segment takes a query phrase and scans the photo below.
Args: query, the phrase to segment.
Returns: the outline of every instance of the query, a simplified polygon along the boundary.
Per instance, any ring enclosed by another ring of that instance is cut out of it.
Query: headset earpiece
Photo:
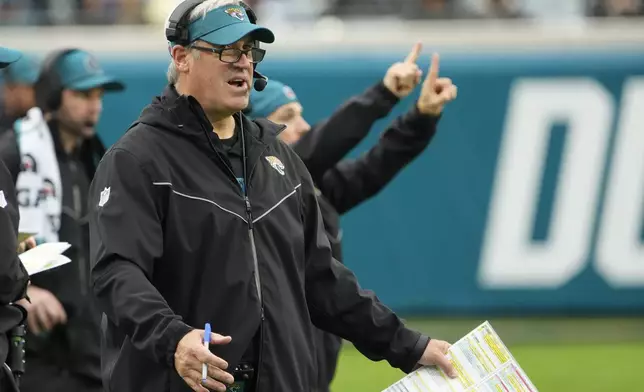
[[[63,85],[56,67],[60,59],[73,52],[79,50],[75,48],[68,48],[55,51],[50,54],[43,60],[37,81],[34,85],[34,89],[36,104],[40,109],[46,112],[57,110],[61,104]]]
[[[253,77],[256,79],[253,84],[253,88],[257,91],[263,91],[267,84],[268,78],[263,75],[256,70],[256,64],[253,64]],[[252,24],[257,24],[257,17],[255,13],[249,5],[242,1],[240,1],[240,4],[244,9],[248,16],[249,22]],[[254,47],[260,48],[260,43],[257,39],[254,42]]]

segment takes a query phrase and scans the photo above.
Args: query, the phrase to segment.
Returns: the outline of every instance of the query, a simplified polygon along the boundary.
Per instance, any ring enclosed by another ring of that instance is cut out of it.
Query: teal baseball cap
[[[188,27],[190,42],[201,40],[214,45],[229,45],[236,42],[245,37],[248,36],[255,40],[266,43],[272,43],[275,39],[274,34],[267,28],[259,26],[250,22],[248,15],[243,7],[236,5],[226,5],[214,9],[208,12],[205,16],[190,23]]]
[[[250,95],[249,106],[245,113],[249,117],[252,119],[261,118],[266,118],[282,106],[283,106],[292,102],[300,102],[292,89],[288,86],[271,78],[267,84],[263,91],[252,90]]]
[[[107,91],[120,91],[124,89],[125,85],[114,77],[106,74],[95,57],[91,54],[82,50],[75,50],[59,59],[56,65],[56,70],[59,76],[62,86],[67,89],[83,91],[101,87]]]
[[[38,78],[40,69],[40,65],[36,58],[24,54],[20,59],[13,63],[3,71],[3,77],[6,83],[26,85],[34,85]]]
[[[16,61],[21,58],[21,53],[15,50],[4,47],[0,47],[0,68],[4,68],[8,66],[10,64]]]

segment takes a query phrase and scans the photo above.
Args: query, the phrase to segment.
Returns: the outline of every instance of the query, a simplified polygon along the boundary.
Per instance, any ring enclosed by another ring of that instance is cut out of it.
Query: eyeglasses
[[[221,61],[227,63],[235,63],[239,61],[242,54],[246,55],[252,63],[256,64],[262,61],[265,55],[266,50],[254,47],[250,49],[244,50],[236,48],[210,48],[193,45],[189,47],[196,49],[200,51],[214,53],[218,54]]]

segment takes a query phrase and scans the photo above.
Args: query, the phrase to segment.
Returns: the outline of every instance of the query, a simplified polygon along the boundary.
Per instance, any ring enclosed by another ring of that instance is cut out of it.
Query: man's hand
[[[23,253],[28,250],[33,248],[36,247],[36,241],[35,237],[31,236],[19,244],[17,252],[19,254]]]
[[[28,285],[27,294],[31,302],[24,300],[19,303],[27,310],[28,314],[27,321],[29,330],[36,335],[42,332],[51,330],[56,324],[65,324],[67,321],[67,315],[62,305],[56,297],[48,290],[31,285]]]
[[[383,80],[383,83],[387,89],[399,98],[403,98],[410,94],[419,83],[422,76],[422,72],[416,63],[419,55],[422,49],[422,45],[420,43],[416,43],[404,61],[393,64],[388,70]]]
[[[457,376],[453,366],[446,355],[451,345],[446,341],[431,339],[424,352],[419,362],[420,365],[434,366],[438,366],[449,376],[453,378]]]
[[[438,54],[433,54],[431,64],[428,75],[423,84],[420,96],[417,103],[418,110],[423,114],[436,116],[440,115],[445,104],[455,99],[457,95],[457,88],[449,78],[439,78],[439,58]]]
[[[175,367],[178,373],[184,380],[194,391],[203,392],[209,392],[204,386],[212,390],[226,392],[226,384],[232,384],[234,380],[233,376],[225,371],[229,364],[224,360],[216,356],[203,346],[203,335],[205,331],[196,329],[185,335],[179,342],[174,357]],[[210,344],[228,344],[233,339],[229,336],[223,336],[212,332],[210,340]],[[202,366],[204,363],[208,365],[208,377],[205,382],[202,382]]]

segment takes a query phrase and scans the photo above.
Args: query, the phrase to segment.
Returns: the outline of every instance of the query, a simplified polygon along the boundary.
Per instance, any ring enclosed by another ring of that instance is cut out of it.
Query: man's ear
[[[180,45],[176,45],[171,48],[170,52],[172,56],[172,60],[175,64],[176,67],[179,72],[187,72],[189,67],[189,56],[188,56],[190,49]]]

